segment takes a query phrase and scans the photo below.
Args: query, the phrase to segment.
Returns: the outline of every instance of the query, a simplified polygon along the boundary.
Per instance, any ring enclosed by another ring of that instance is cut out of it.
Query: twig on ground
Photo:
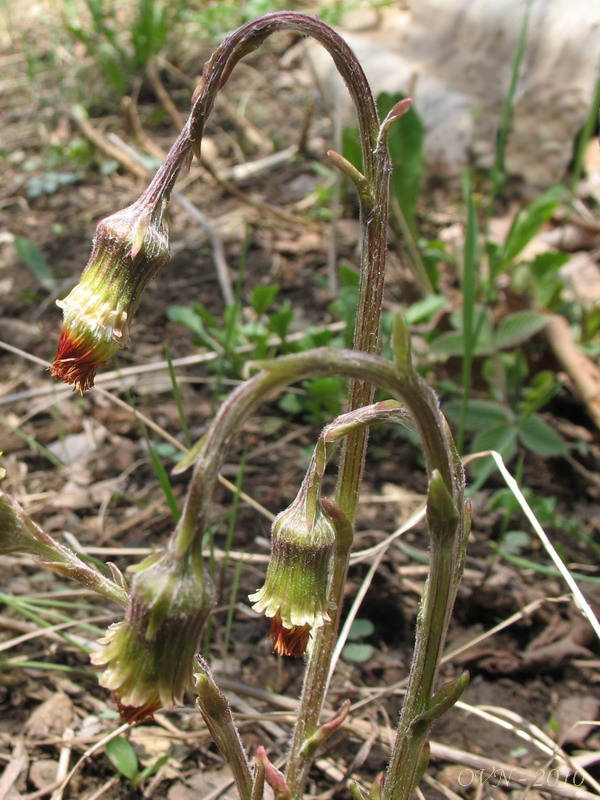
[[[129,96],[122,97],[121,107],[131,127],[133,134],[141,146],[145,151],[161,161],[163,160],[166,154],[151,138],[146,132],[142,125],[138,112],[137,103]]]
[[[557,315],[551,315],[545,329],[547,339],[556,357],[571,379],[596,427],[600,429],[600,368],[578,348],[572,337],[568,323],[564,317]]]
[[[64,644],[64,640],[57,636],[51,636],[58,631],[65,630],[72,627],[77,627],[80,623],[79,619],[48,626],[46,627],[41,627],[37,625],[31,625],[31,630],[19,636],[0,643],[0,652],[8,650],[30,640],[41,637],[48,637],[55,641],[59,641]],[[109,622],[114,619],[114,615],[105,615],[101,615],[80,621],[89,624],[100,622]],[[23,623],[23,625],[28,625],[28,623]]]
[[[576,800],[598,800],[599,795],[560,780],[555,784],[551,785],[544,777],[540,775],[540,771],[524,769],[502,761],[488,758],[444,745],[438,742],[431,741],[431,757],[451,762],[461,764],[474,770],[488,772],[496,776],[503,786],[509,786],[516,783],[522,788],[532,782],[535,786],[536,791],[552,794]],[[472,777],[477,781],[477,776]]]
[[[125,379],[147,373],[169,369],[169,363],[166,359],[150,363],[126,367],[102,373],[95,378],[95,387],[101,384],[117,385]],[[72,388],[63,384],[48,383],[46,387],[8,395],[0,398],[0,406],[49,394],[59,397],[73,394]],[[178,358],[172,360],[173,367],[187,367],[209,362],[218,359],[221,354],[211,351]],[[51,366],[48,362],[8,343],[0,340],[0,349],[4,349],[41,366],[46,370]],[[339,321],[330,324],[315,326],[311,329],[317,332],[338,332],[345,329],[347,323]],[[305,331],[298,331],[286,337],[286,342],[296,342],[303,338]],[[281,339],[274,334],[264,343],[268,347],[276,347],[281,344]],[[240,354],[252,352],[254,345],[248,344],[236,348],[234,352]]]
[[[462,797],[438,781],[426,772],[422,780],[448,800],[463,800]]]
[[[242,141],[246,141],[267,157],[273,153],[274,146],[272,140],[264,135],[257,126],[242,113],[238,109],[235,103],[230,100],[225,94],[221,93],[217,95],[215,105],[226,113],[237,130]]]
[[[600,784],[590,773],[565,751],[561,745],[556,742],[541,729],[537,726],[525,719],[519,714],[505,707],[481,706],[478,708],[484,712],[490,712],[498,718],[508,720],[508,724],[513,723],[515,732],[525,733],[531,736],[536,746],[541,749],[545,746],[548,751],[549,760],[547,764],[548,768],[555,759],[561,766],[565,765],[574,773],[578,773],[584,778],[586,782],[600,794]]]
[[[287,738],[286,731],[280,726],[273,722],[264,719],[264,715],[259,713],[253,706],[236,694],[231,691],[226,695],[232,707],[238,709],[242,714],[249,715],[253,718],[257,719],[263,728],[272,736],[276,739],[281,739],[285,742]]]
[[[456,708],[459,708],[468,713],[483,719],[492,724],[510,731],[520,738],[537,748],[546,756],[553,756],[558,755],[556,745],[545,741],[541,741],[537,733],[530,733],[518,726],[517,721],[510,721],[499,716],[502,710],[500,708],[488,706],[477,706],[461,701],[457,701]],[[531,725],[519,715],[518,723],[525,726]]]
[[[504,480],[511,491],[557,569],[572,593],[574,602],[593,628],[596,634],[600,639],[600,624],[593,610],[566,566],[558,554],[552,543],[540,524],[517,483],[508,470],[500,453],[492,450],[470,455],[467,460],[488,456],[493,458]]]
[[[108,743],[132,727],[132,723],[124,723],[98,741],[87,750],[83,754],[60,784],[57,791],[62,793],[80,767],[94,754]],[[29,795],[25,800],[33,800],[33,795]]]
[[[74,732],[71,728],[67,728],[64,732],[63,737],[63,743],[60,749],[56,777],[56,781],[64,781],[68,773],[69,763],[71,758],[72,748],[72,742],[74,738]],[[64,794],[64,787],[58,789],[50,800],[63,800]]]
[[[230,195],[235,197],[242,202],[262,212],[270,215],[275,218],[296,226],[300,225],[305,228],[310,227],[318,230],[319,226],[304,217],[285,211],[269,203],[257,200],[250,196],[233,183],[229,174],[224,175],[217,173],[210,163],[201,156],[200,163],[214,182]]]
[[[295,144],[286,148],[254,161],[237,164],[230,168],[226,174],[229,179],[235,181],[243,182],[268,173],[286,164],[293,162],[297,155],[297,148]]]
[[[105,794],[121,781],[120,776],[114,776],[107,781],[101,786],[83,799],[84,800],[97,800]]]
[[[23,740],[18,738],[15,743],[11,758],[0,776],[0,800],[5,800],[8,796],[22,771],[27,768],[28,760]]]
[[[97,148],[108,157],[115,160],[131,173],[144,180],[148,178],[148,170],[132,158],[110,142],[105,136],[95,129],[91,122],[80,114],[77,109],[71,108],[67,112],[72,121],[78,126],[82,134]]]
[[[156,94],[164,109],[171,119],[176,130],[182,129],[185,124],[185,120],[173,102],[161,79],[156,58],[153,58],[148,61],[146,72]]]
[[[576,459],[568,454],[564,458],[572,467],[578,473],[587,481],[592,484],[597,488],[600,488],[600,475],[588,469]]]

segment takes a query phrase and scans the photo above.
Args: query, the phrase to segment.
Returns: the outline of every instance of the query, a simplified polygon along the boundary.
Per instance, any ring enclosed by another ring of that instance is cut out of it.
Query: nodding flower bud
[[[301,656],[306,648],[311,630],[318,628],[330,619],[328,595],[332,556],[335,544],[335,528],[319,502],[308,488],[305,481],[298,495],[292,504],[275,518],[272,529],[272,545],[271,558],[263,587],[248,598],[254,603],[253,610],[271,618],[270,638],[273,642],[273,649],[281,655]]]
[[[166,201],[153,195],[142,195],[135,203],[100,221],[97,227],[90,258],[78,284],[63,300],[56,301],[63,310],[63,326],[56,354],[51,369],[51,375],[73,386],[81,394],[93,386],[95,374],[100,364],[111,358],[119,349],[128,345],[130,323],[139,303],[142,292],[150,280],[162,269],[169,259],[168,231],[165,219]]]
[[[98,682],[113,693],[123,720],[127,722],[142,722],[163,706],[169,708],[182,703],[185,691],[192,684],[194,661],[198,648],[202,629],[214,603],[214,588],[199,559],[190,552],[177,559],[167,550],[164,554],[153,555],[137,566],[124,621],[110,625],[106,636],[98,641],[104,648],[91,656],[92,663],[106,667]]]

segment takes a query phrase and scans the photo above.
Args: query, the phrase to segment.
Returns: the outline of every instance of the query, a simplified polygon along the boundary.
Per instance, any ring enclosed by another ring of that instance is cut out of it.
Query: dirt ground
[[[134,200],[145,185],[128,150],[116,166],[107,148],[114,133],[138,152],[148,152],[148,142],[135,133],[136,119],[155,148],[167,149],[178,132],[149,77],[134,88],[128,108],[109,101],[88,106],[95,143],[62,102],[50,67],[29,81],[23,40],[6,38],[3,51],[0,217],[0,341],[0,388],[0,447],[5,474],[1,489],[17,498],[28,514],[57,539],[123,569],[165,541],[174,523],[149,453],[150,441],[168,472],[184,435],[165,360],[167,346],[173,359],[191,440],[200,438],[214,409],[216,372],[197,357],[207,352],[186,328],[168,318],[170,307],[199,301],[219,320],[225,309],[205,229],[174,201],[170,215],[172,261],[144,296],[132,330],[132,347],[99,374],[98,387],[82,398],[52,383],[47,370],[60,331],[60,313],[53,302],[71,288],[85,262],[97,220]],[[499,557],[492,546],[502,525],[502,513],[485,505],[500,480],[495,478],[474,499],[474,526],[441,677],[448,681],[468,668],[472,680],[461,704],[434,727],[431,764],[423,790],[427,797],[536,797],[558,768],[552,754],[556,745],[599,780],[599,727],[573,724],[598,718],[600,673],[598,644],[560,580]],[[331,121],[295,64],[279,72],[276,62],[292,43],[282,36],[238,67],[208,126],[208,157],[227,182],[220,185],[197,164],[183,180],[182,193],[208,218],[221,241],[234,283],[241,267],[242,319],[251,321],[250,294],[258,286],[279,285],[278,307],[288,298],[294,307],[294,331],[338,323],[327,275],[332,243],[330,222],[320,212],[332,178],[319,169],[332,136]],[[50,797],[83,753],[120,724],[110,693],[98,686],[85,649],[119,614],[118,609],[35,565],[25,557],[0,556],[0,799]],[[356,705],[349,725],[333,738],[310,776],[309,798],[350,798],[344,783],[351,774],[367,785],[384,767],[410,661],[415,617],[426,573],[427,532],[418,526],[389,547],[358,615],[374,624],[362,643],[372,646],[364,662],[342,656],[331,688],[327,714],[348,698]],[[204,645],[216,675],[228,693],[250,754],[262,743],[275,763],[284,753],[302,677],[302,663],[270,654],[264,621],[250,611],[247,595],[260,586],[269,549],[269,519],[241,500],[235,521],[232,553],[224,570],[217,562],[218,604]],[[166,763],[139,786],[119,774],[101,750],[90,755],[71,779],[65,797],[204,799],[233,795],[229,775],[190,698],[186,707],[163,713],[128,733],[143,767],[168,753]],[[226,458],[223,476],[235,483],[243,460],[243,492],[274,514],[286,506],[296,492],[321,423],[304,415],[285,414],[275,399],[240,432]],[[599,441],[596,429],[576,395],[566,388],[544,414],[569,439],[569,458],[526,457],[522,482],[537,496],[556,497],[559,511],[597,541],[600,531]],[[355,550],[375,545],[405,521],[423,502],[427,482],[418,451],[405,436],[375,432],[366,467]],[[160,81],[183,114],[199,67],[211,48],[198,45],[174,69],[160,68]],[[454,187],[429,192],[421,210],[425,230],[465,225]],[[406,255],[392,243],[388,263],[386,309],[410,302],[419,295],[404,264]],[[335,241],[336,261],[358,267],[356,206],[349,194],[341,204]],[[599,579],[587,545],[549,523],[548,532],[572,568]],[[231,177],[233,167],[301,143],[303,151],[251,178]],[[221,486],[214,508],[216,548],[226,546],[232,491]],[[19,236],[34,244],[52,270],[48,278],[27,268],[15,246]],[[569,780],[570,797],[590,797],[600,788],[574,773]],[[349,604],[367,573],[368,561],[352,566],[347,595]],[[534,535],[521,554],[535,563],[548,560]],[[600,607],[598,582],[581,584],[589,603]],[[187,474],[172,477],[174,497],[181,503],[187,484]],[[432,382],[453,375],[450,361],[429,372]],[[74,161],[77,147],[86,157]]]

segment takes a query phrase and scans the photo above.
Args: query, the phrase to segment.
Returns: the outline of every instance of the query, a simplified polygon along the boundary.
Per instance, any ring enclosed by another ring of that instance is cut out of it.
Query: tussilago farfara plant
[[[466,686],[466,675],[450,685],[437,687],[438,665],[463,564],[469,526],[462,467],[434,393],[413,369],[409,334],[401,318],[396,318],[394,333],[395,364],[378,356],[386,243],[389,161],[386,139],[389,127],[409,109],[410,101],[399,102],[382,123],[363,71],[343,39],[318,19],[295,12],[276,12],[247,23],[228,37],[206,63],[187,123],[146,191],[132,205],[99,222],[90,259],[79,283],[62,302],[64,324],[51,373],[83,392],[92,387],[97,368],[128,343],[130,328],[143,289],[168,261],[167,206],[178,174],[200,150],[204,127],[218,93],[238,61],[278,29],[314,37],[329,51],[353,99],[357,113],[364,166],[360,172],[334,151],[327,154],[331,162],[352,180],[359,195],[362,230],[362,253],[357,320],[352,350],[319,349],[250,365],[254,373],[222,403],[202,440],[190,452],[181,469],[194,466],[182,514],[165,548],[134,568],[130,586],[115,569],[109,580],[41,531],[10,498],[3,496],[0,506],[0,552],[26,552],[50,568],[83,584],[125,607],[123,619],[111,625],[92,661],[102,667],[100,683],[113,691],[124,721],[141,722],[160,708],[182,704],[186,690],[194,687],[206,726],[230,766],[241,800],[261,800],[266,780],[278,798],[302,799],[309,771],[323,743],[343,721],[347,707],[324,725],[321,718],[343,601],[359,487],[370,424],[381,422],[407,424],[419,433],[429,479],[427,517],[431,540],[430,571],[419,614],[410,677],[387,772],[368,789],[351,784],[355,798],[406,800],[427,767],[429,730],[433,721],[454,704]],[[275,770],[262,747],[251,763],[241,741],[230,708],[199,651],[201,632],[213,605],[214,591],[203,562],[202,542],[211,520],[211,498],[228,443],[260,403],[280,389],[309,377],[332,375],[350,377],[348,411],[323,429],[296,500],[273,521],[272,556],[263,585],[250,598],[254,609],[270,618],[274,649],[281,654],[305,655],[305,679],[284,773]],[[321,497],[321,481],[335,441],[343,440],[335,498]],[[395,399],[372,404],[376,386],[384,388]]]

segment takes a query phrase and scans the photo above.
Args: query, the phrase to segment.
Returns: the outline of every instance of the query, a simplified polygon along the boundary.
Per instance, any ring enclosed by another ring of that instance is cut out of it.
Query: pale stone
[[[442,178],[460,175],[470,161],[488,169],[494,161],[496,137],[504,102],[509,90],[514,56],[528,0],[413,0],[407,10],[394,6],[379,10],[379,24],[362,30],[340,31],[355,52],[376,92],[401,92],[412,95],[426,128],[425,160],[429,175]],[[513,123],[506,150],[506,170],[534,187],[547,187],[561,179],[572,157],[574,142],[588,115],[600,69],[600,4],[583,0],[550,0],[532,5],[527,45],[515,98]],[[340,100],[346,125],[352,121],[350,101],[327,52],[311,43],[306,48],[320,87],[333,109]]]

